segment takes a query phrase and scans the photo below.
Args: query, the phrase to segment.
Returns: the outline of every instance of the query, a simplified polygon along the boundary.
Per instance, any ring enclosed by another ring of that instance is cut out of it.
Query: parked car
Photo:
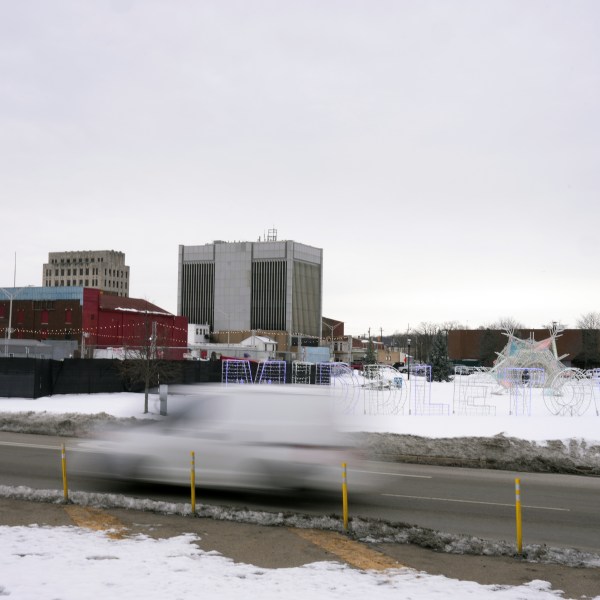
[[[190,485],[190,453],[194,450],[198,485],[206,487],[241,489],[294,489],[341,490],[342,463],[358,471],[351,476],[353,489],[364,491],[371,484],[360,471],[360,452],[350,439],[336,428],[332,397],[326,393],[284,386],[234,385],[216,387],[206,385],[207,393],[188,397],[163,421],[81,444],[73,469],[79,474],[180,485]]]

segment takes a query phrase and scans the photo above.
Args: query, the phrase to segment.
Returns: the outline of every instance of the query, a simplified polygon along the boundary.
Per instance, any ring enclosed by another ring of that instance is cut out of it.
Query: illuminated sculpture
[[[260,363],[255,377],[255,383],[260,384],[286,384],[286,362],[278,360],[267,360]]]
[[[294,361],[292,365],[292,384],[311,384],[311,377],[312,363],[304,361]]]
[[[555,325],[550,329],[550,336],[542,341],[516,338],[513,330],[508,330],[504,333],[510,340],[499,354],[490,373],[504,390],[509,390],[511,397],[511,414],[531,414],[531,388],[542,388],[546,408],[554,415],[581,415],[586,412],[593,397],[593,387],[590,380],[582,370],[565,367],[561,361],[568,355],[558,356],[556,348],[556,340],[562,333],[563,327]]]
[[[226,359],[222,361],[222,382],[228,384],[230,383],[245,384],[253,382],[250,364],[249,360]]]
[[[563,328],[559,326],[553,326],[549,337],[541,341],[535,341],[532,337],[528,339],[521,339],[516,337],[513,330],[507,330],[503,333],[508,337],[508,343],[498,356],[490,373],[502,387],[509,388],[513,379],[510,369],[536,370],[536,379],[531,378],[527,383],[535,387],[546,387],[566,368],[560,361],[568,355],[557,357],[556,340],[562,334]]]

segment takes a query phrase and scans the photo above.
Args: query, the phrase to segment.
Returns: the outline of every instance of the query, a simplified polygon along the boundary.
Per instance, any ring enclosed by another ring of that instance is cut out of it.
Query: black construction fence
[[[115,359],[68,359],[60,360],[12,357],[0,357],[0,397],[36,398],[53,395],[67,394],[116,393],[126,391],[143,391],[143,382],[132,382],[123,366],[123,361]],[[161,383],[172,384],[214,383],[222,381],[222,363],[219,359],[208,361],[189,361],[185,360],[167,361],[169,368],[163,369],[169,376],[161,376]],[[316,365],[312,364],[302,383],[315,384],[322,376],[317,377]],[[251,380],[255,382],[260,363],[248,360]],[[285,371],[285,383],[292,383],[292,363],[287,361]],[[325,374],[325,383],[329,382],[329,375]]]
[[[140,391],[144,388],[142,383],[131,384],[121,368],[122,361],[107,359],[66,359],[59,361],[48,359],[0,357],[0,397],[37,398],[56,394],[109,393],[127,391]],[[169,369],[171,377],[164,383],[208,383],[221,381],[221,361],[168,361],[177,368]]]

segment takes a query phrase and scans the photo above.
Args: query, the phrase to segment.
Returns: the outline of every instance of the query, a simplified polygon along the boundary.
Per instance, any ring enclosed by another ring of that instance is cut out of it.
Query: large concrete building
[[[111,250],[103,250],[101,251],[78,251],[50,252],[47,263],[43,265],[42,285],[46,287],[89,287],[99,289],[121,297],[129,297],[129,266],[125,265],[125,253]]]
[[[179,246],[178,314],[186,317],[190,323],[208,323],[212,331],[284,331],[291,335],[297,334],[321,337],[323,258],[323,250],[291,241],[281,241],[271,238],[266,241],[248,242],[215,242],[198,246]]]

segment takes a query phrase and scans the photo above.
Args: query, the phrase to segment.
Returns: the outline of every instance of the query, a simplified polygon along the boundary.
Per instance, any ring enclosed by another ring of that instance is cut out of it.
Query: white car
[[[347,463],[347,470],[356,470],[349,483],[354,490],[364,491],[369,485],[360,468],[361,459],[350,438],[338,431],[335,424],[334,398],[321,390],[312,393],[305,387],[258,385],[234,385],[214,387],[206,385],[202,395],[188,396],[163,420],[102,439],[89,441],[80,445],[75,466],[76,473],[179,485],[190,485],[191,451],[195,456],[195,476],[198,487],[209,487],[239,489],[297,489],[340,490],[342,481],[342,463]]]

